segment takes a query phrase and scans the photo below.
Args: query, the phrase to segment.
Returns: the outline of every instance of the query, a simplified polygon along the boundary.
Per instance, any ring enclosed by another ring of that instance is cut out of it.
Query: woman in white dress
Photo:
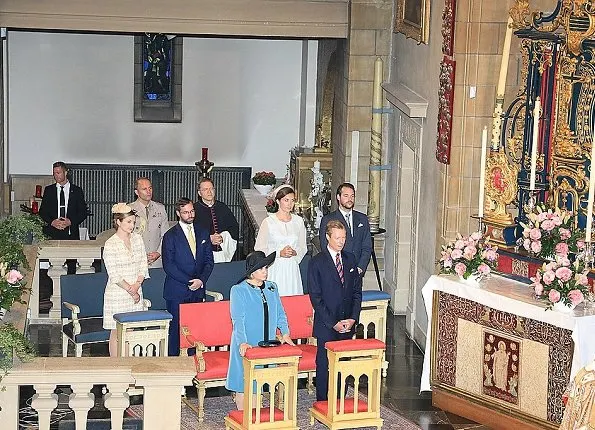
[[[104,295],[103,329],[111,330],[109,344],[110,357],[117,356],[117,344],[116,323],[112,315],[119,313],[145,310],[141,286],[144,279],[149,278],[147,261],[144,243],[141,235],[133,232],[135,225],[136,216],[131,207],[124,203],[118,203],[112,207],[113,221],[116,233],[105,241],[103,258],[108,276],[108,280]]]
[[[281,296],[298,295],[303,294],[303,287],[299,268],[299,264],[307,251],[306,242],[306,231],[303,219],[299,215],[292,214],[295,204],[295,190],[289,185],[282,185],[275,190],[273,194],[278,206],[278,212],[270,214],[261,224],[256,240],[254,249],[269,254],[275,251],[276,255],[275,261],[268,270],[268,280],[276,283]]]

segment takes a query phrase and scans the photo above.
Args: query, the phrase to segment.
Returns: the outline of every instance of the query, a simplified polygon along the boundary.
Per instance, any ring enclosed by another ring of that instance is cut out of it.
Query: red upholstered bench
[[[181,355],[187,355],[188,348],[196,347],[196,353],[194,357],[197,373],[193,381],[197,389],[198,395],[198,407],[196,411],[200,422],[204,421],[204,400],[206,392],[206,388],[224,386],[226,381],[229,361],[229,345],[231,340],[232,326],[229,301],[193,303],[180,305],[180,341]]]
[[[317,347],[316,340],[312,335],[313,325],[313,318],[314,312],[310,300],[309,295],[298,295],[281,297],[282,303],[288,319],[290,335],[302,352],[298,368],[298,378],[308,378],[308,383],[307,388],[311,394],[313,390],[313,377],[315,376],[316,366],[315,360]]]

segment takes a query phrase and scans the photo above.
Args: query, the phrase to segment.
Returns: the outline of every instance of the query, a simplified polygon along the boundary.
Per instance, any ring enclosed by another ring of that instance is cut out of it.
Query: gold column
[[[383,62],[379,56],[375,62],[375,69],[373,87],[372,120],[370,153],[369,176],[368,215],[371,232],[378,232],[380,220],[380,200],[381,172],[380,168],[382,148],[382,109],[383,105],[382,96]]]

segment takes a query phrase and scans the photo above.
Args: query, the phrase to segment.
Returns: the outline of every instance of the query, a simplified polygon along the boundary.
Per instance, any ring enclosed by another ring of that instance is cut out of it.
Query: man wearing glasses
[[[164,297],[167,310],[173,317],[169,327],[169,333],[168,356],[179,356],[179,305],[183,303],[192,303],[205,301],[205,285],[212,271],[214,262],[209,232],[194,224],[195,212],[192,199],[182,198],[176,202],[176,213],[179,219],[178,223],[164,234],[162,245],[162,256],[163,268],[166,274],[164,285]]]

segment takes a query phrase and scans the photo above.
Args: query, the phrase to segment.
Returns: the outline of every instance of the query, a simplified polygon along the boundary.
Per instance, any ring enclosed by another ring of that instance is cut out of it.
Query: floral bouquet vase
[[[532,283],[531,286],[534,290],[537,298],[546,301],[548,308],[565,312],[570,312],[576,306],[584,301],[589,292],[589,288],[587,276],[588,270],[585,266],[583,261],[578,259],[573,263],[566,257],[557,256],[555,260],[544,264],[537,272],[535,277],[531,278]]]
[[[489,275],[497,266],[497,247],[489,243],[489,238],[485,238],[481,232],[475,232],[468,236],[457,235],[457,240],[442,246],[441,257],[439,261],[440,273],[457,275],[464,284],[475,286],[479,286],[479,281]]]

